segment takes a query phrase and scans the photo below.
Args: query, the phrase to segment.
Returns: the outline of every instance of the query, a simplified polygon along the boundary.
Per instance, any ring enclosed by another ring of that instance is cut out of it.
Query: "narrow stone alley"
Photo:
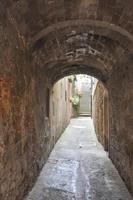
[[[65,131],[55,146],[36,183],[32,190],[29,194],[26,200],[131,200],[133,199],[127,189],[125,185],[111,161],[101,145],[97,140],[94,130],[93,125],[91,118],[83,117],[79,117],[71,120],[70,124]]]

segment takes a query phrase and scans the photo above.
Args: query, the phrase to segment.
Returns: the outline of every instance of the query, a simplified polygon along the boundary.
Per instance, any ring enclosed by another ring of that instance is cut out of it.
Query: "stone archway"
[[[122,157],[124,150],[125,154],[125,159],[129,162],[128,168],[129,168],[131,160],[126,154],[126,143],[128,142],[123,140],[124,145],[120,142],[121,138],[119,130],[119,125],[120,121],[114,117],[116,111],[112,109],[114,106],[116,110],[119,105],[117,100],[117,107],[113,96],[117,96],[119,94],[119,90],[124,90],[124,88],[120,86],[122,83],[122,78],[114,81],[115,77],[120,77],[123,75],[120,73],[127,73],[126,67],[127,63],[131,63],[132,47],[133,45],[132,36],[127,30],[122,27],[106,22],[106,23],[94,20],[69,20],[71,21],[60,22],[49,26],[40,32],[35,35],[30,41],[32,44],[32,50],[33,60],[34,66],[39,66],[47,75],[49,84],[53,84],[60,79],[66,76],[74,73],[76,74],[83,73],[94,76],[103,82],[104,86],[108,89],[109,93],[109,97],[110,117],[111,122],[109,122],[110,126],[110,131],[109,152],[110,156],[117,167],[122,176],[125,180],[128,186],[131,187],[130,184],[131,179],[128,174],[132,174],[130,169],[126,174],[123,169],[127,162],[123,163],[118,158]],[[117,93],[114,92],[112,88],[117,87]],[[132,70],[128,68],[128,73],[132,73]],[[120,83],[117,86],[117,81]],[[121,102],[124,100],[125,95]],[[130,100],[129,104],[132,104]],[[128,81],[128,79],[124,81]]]
[[[109,146],[110,156],[115,165],[131,191],[133,192],[133,139],[132,141],[133,119],[133,70],[132,66],[133,60],[133,13],[132,9],[133,5],[133,0],[110,1],[96,0],[87,1],[89,0],[54,1],[31,0],[9,1],[1,1],[1,8],[0,17],[1,21],[0,44],[0,84],[2,91],[0,106],[1,112],[1,123],[0,127],[2,140],[0,147],[2,153],[1,182],[9,187],[3,187],[2,196],[4,200],[22,197],[28,187],[32,183],[49,154],[50,148],[50,141],[49,137],[43,138],[46,133],[48,124],[45,120],[46,102],[46,89],[51,86],[58,80],[69,74],[78,73],[85,73],[94,76],[103,82],[109,91],[110,113],[110,139]],[[8,173],[11,178],[9,182],[7,175]],[[22,190],[18,187],[22,184]],[[14,185],[12,187],[12,181],[14,181]],[[32,167],[33,171],[29,171]]]

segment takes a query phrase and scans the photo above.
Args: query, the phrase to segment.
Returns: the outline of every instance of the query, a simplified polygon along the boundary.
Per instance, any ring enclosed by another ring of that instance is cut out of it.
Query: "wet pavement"
[[[114,166],[108,157],[107,153],[104,151],[102,146],[97,142],[96,136],[94,132],[92,120],[86,117],[80,117],[75,119],[72,119],[70,124],[61,137],[57,143],[54,148],[37,181],[31,192],[29,194],[26,200],[133,200],[128,191],[125,185]]]

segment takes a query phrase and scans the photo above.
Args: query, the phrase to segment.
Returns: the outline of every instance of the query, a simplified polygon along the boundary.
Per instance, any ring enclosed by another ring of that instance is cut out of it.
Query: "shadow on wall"
[[[92,116],[96,133],[99,141],[104,147],[104,148],[107,152],[109,149],[109,103],[108,92],[107,90],[99,80],[98,82],[96,82],[93,94],[92,107]]]
[[[57,140],[60,136],[63,131],[69,123],[72,116],[72,105],[70,101],[70,99],[72,95],[72,84],[69,80],[68,77],[66,77],[60,80],[55,84],[54,85],[51,91],[50,100],[50,116],[51,130],[51,134],[52,132],[54,139],[55,137],[55,143]]]

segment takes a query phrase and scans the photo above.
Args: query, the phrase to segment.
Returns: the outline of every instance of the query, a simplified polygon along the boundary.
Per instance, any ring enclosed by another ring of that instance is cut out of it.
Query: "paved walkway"
[[[70,124],[62,136],[57,143],[49,158],[40,175],[34,187],[26,200],[133,200],[126,188],[117,171],[108,157],[106,153],[98,142],[95,135],[93,128],[92,120],[89,118],[82,118],[72,119]]]

